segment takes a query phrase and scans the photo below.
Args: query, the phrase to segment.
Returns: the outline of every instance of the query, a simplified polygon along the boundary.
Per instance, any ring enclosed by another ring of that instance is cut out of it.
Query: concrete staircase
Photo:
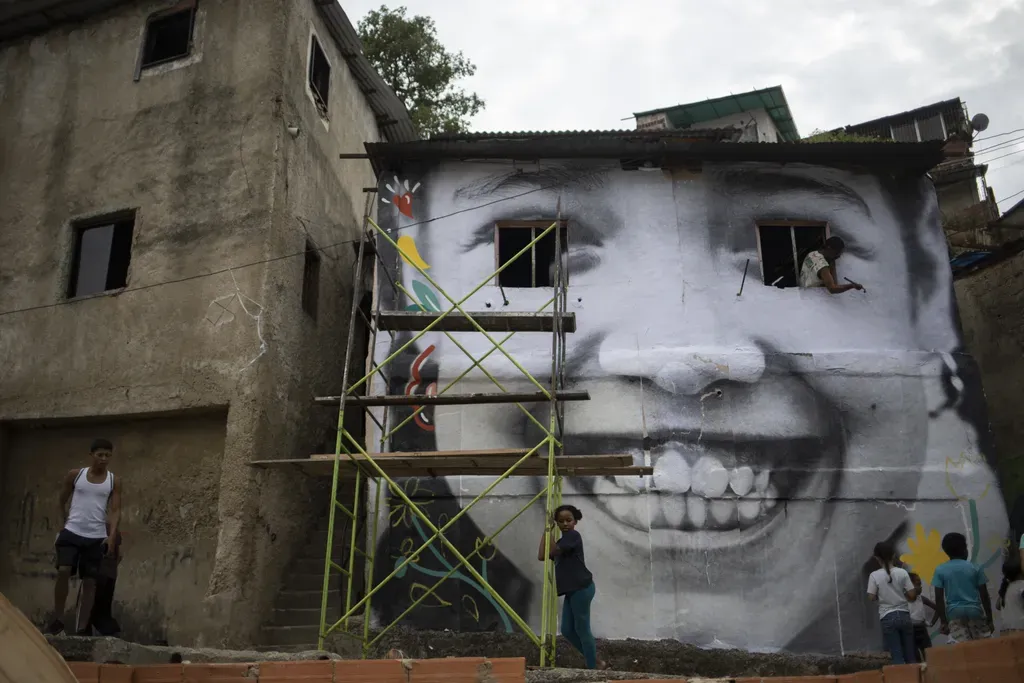
[[[318,638],[328,519],[325,514],[310,533],[305,544],[293,559],[287,570],[269,622],[262,629],[259,650],[289,652],[316,649]],[[328,620],[340,618],[342,612],[347,578],[333,570],[330,577],[331,587],[328,596]],[[344,517],[339,515],[335,518],[334,560],[343,566],[347,565],[349,545],[349,528]],[[357,596],[360,592],[359,577],[362,572],[358,571],[353,591]]]

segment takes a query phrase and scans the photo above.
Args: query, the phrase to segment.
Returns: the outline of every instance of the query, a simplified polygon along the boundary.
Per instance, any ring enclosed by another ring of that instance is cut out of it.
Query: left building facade
[[[252,644],[309,522],[317,516],[316,484],[298,473],[254,471],[249,461],[306,456],[331,439],[331,415],[317,412],[312,397],[334,391],[341,379],[356,249],[367,204],[364,189],[377,184],[367,161],[338,159],[368,142],[413,140],[416,135],[405,108],[362,56],[357,35],[341,7],[304,0],[110,0],[98,3],[69,0],[53,3],[12,3],[0,11],[0,305],[0,591],[38,623],[52,606],[53,540],[59,528],[57,493],[62,473],[86,464],[90,439],[105,436],[116,446],[111,468],[125,483],[122,521],[126,549],[117,588],[118,617],[126,637],[187,645]]]

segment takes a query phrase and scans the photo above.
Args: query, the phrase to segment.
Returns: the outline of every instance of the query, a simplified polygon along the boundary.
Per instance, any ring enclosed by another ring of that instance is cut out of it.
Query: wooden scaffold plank
[[[511,393],[494,392],[496,393],[445,394],[435,395],[395,395],[353,396],[347,397],[345,403],[347,407],[364,407],[414,405],[459,405],[542,402],[551,400],[539,392]],[[583,401],[590,400],[589,392],[584,390],[564,390],[555,392],[555,399],[561,401]],[[327,396],[314,399],[317,405],[336,407],[340,404],[341,396]]]
[[[476,332],[480,331],[470,322],[469,316],[486,332],[553,332],[555,316],[551,313],[511,312],[469,312],[468,317],[456,311],[445,316],[432,330],[454,332]],[[441,316],[439,312],[407,311],[382,311],[375,315],[380,329],[395,331],[421,331]],[[562,331],[571,333],[576,331],[575,313],[560,313]]]

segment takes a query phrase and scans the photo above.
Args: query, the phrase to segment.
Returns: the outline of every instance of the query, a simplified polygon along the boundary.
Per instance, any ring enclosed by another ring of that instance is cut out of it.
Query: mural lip
[[[829,166],[858,166],[875,169],[898,170],[923,175],[944,159],[942,141],[912,143],[890,142],[791,142],[772,143],[721,142],[680,138],[687,131],[678,131],[675,136],[667,135],[659,137],[621,136],[587,133],[561,135],[497,134],[471,139],[441,139],[410,142],[365,143],[367,153],[377,174],[415,161],[430,162],[444,160],[506,159],[510,161],[520,159],[602,159],[629,160],[631,168],[648,161],[657,166],[673,166],[707,162],[748,162],[801,163]]]

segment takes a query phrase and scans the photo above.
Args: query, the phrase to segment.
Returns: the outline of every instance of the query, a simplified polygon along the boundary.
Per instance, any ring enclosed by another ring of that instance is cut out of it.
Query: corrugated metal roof
[[[765,108],[786,142],[797,142],[800,137],[783,90],[781,85],[743,93],[736,94],[636,113],[634,117],[664,113],[675,128],[684,128],[726,116]]]
[[[926,114],[931,115],[951,110],[963,111],[963,104],[959,98],[953,98],[902,112],[855,124],[845,126],[846,132],[855,132],[876,127],[880,124],[905,119],[914,119]],[[951,128],[952,122],[947,122],[947,128]]]
[[[388,140],[394,142],[404,142],[420,139],[404,105],[371,65],[363,54],[358,34],[344,11],[336,0],[308,0],[313,2],[376,117],[378,125]],[[0,43],[47,30],[58,24],[79,21],[135,0],[0,0]]]
[[[432,136],[430,141],[446,141],[515,140],[549,139],[554,138],[601,138],[650,140],[657,139],[674,139],[737,140],[740,132],[734,128],[718,128],[712,129],[661,130],[574,130],[552,131],[493,131],[450,133],[443,133]]]

